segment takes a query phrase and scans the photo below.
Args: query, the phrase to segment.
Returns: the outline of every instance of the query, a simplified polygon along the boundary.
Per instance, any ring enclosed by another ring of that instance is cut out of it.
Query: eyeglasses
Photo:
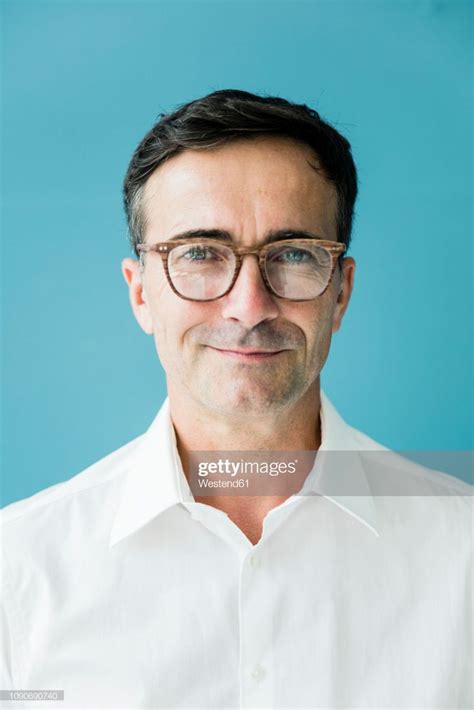
[[[233,244],[209,238],[193,237],[185,240],[171,240],[150,245],[142,244],[136,245],[139,253],[156,252],[161,256],[165,273],[171,289],[181,298],[192,301],[210,301],[223,297],[232,289],[240,271],[244,255],[251,254],[257,256],[261,275],[266,287],[279,298],[296,301],[312,300],[322,295],[328,287],[335,270],[338,256],[345,252],[347,245],[334,241],[302,238],[282,240],[251,249],[237,247]]]

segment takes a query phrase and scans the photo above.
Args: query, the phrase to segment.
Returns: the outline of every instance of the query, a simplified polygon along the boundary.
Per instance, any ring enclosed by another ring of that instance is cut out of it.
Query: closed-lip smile
[[[212,346],[207,346],[225,356],[233,357],[244,361],[259,360],[266,358],[271,358],[284,351],[282,350],[275,350],[273,351],[269,350],[247,349],[225,349],[215,348]]]

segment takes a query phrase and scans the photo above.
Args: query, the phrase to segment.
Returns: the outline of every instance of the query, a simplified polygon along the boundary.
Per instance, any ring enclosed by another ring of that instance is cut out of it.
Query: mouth
[[[273,351],[251,350],[229,350],[214,348],[211,346],[207,346],[212,350],[219,354],[220,356],[229,358],[243,362],[260,362],[274,358],[286,351],[285,350]]]

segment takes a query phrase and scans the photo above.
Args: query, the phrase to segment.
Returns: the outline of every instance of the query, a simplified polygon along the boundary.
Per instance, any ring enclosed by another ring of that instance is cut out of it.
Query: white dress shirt
[[[350,470],[344,469],[343,478],[350,486],[333,495],[318,494],[318,482],[324,478],[324,458],[319,454],[300,494],[292,496],[265,516],[261,540],[254,546],[224,512],[194,501],[182,469],[167,398],[147,432],[70,479],[2,509],[3,690],[64,690],[64,701],[5,702],[4,707],[81,708],[199,708],[204,710],[232,708],[472,708],[472,489],[457,478],[418,467],[405,470],[403,461],[388,463],[388,450],[344,422],[325,394],[321,391],[321,450],[350,452]],[[411,489],[408,495],[385,495],[384,483],[409,476]],[[372,452],[380,459],[364,466],[363,452]]]

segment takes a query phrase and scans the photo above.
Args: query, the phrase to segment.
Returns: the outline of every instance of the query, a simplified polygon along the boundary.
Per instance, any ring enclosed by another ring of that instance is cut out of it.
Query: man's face
[[[318,384],[318,377],[328,355],[332,333],[338,329],[350,297],[355,265],[353,259],[345,259],[342,278],[337,268],[327,292],[313,301],[297,302],[282,300],[268,291],[261,277],[255,255],[245,256],[238,278],[229,294],[210,302],[194,302],[181,299],[169,287],[159,254],[152,252],[145,255],[145,270],[141,276],[137,260],[125,259],[121,269],[129,286],[131,302],[136,318],[145,332],[153,333],[158,354],[165,371],[170,397],[184,401],[190,398],[199,406],[215,413],[256,415],[281,410],[295,403]],[[305,230],[323,239],[336,240],[336,190],[307,163],[320,166],[310,147],[287,138],[262,136],[251,140],[239,140],[208,150],[188,150],[170,159],[151,175],[145,186],[142,208],[146,217],[145,241],[149,244],[167,240],[184,231],[200,229],[219,229],[229,231],[237,245],[250,247],[265,244],[267,233],[277,230]],[[238,356],[227,351],[248,350],[280,351],[257,358]]]

